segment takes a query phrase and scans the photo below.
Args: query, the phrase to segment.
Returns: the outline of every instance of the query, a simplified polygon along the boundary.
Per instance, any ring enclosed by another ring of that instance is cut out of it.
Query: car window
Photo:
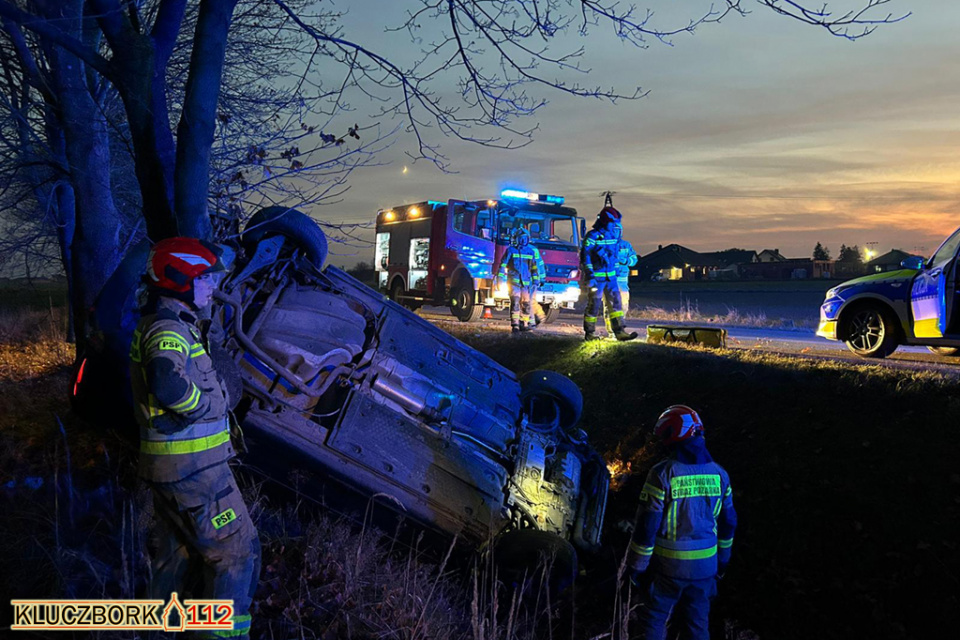
[[[941,245],[930,261],[930,266],[936,266],[941,265],[946,262],[955,257],[960,246],[960,228]]]

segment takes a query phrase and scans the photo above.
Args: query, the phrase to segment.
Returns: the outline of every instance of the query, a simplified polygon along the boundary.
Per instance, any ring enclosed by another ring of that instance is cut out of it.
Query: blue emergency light
[[[506,189],[501,191],[501,197],[506,198],[510,198],[523,199],[536,202],[543,202],[560,205],[564,204],[564,198],[561,196],[542,194],[511,189]]]

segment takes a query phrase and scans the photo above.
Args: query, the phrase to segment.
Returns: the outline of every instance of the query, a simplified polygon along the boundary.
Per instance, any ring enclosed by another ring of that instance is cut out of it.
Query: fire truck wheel
[[[412,310],[415,310],[421,306],[419,303],[403,299],[405,291],[403,283],[398,277],[394,282],[389,291],[389,298],[398,304]]]
[[[561,307],[555,303],[553,304],[542,304],[541,306],[545,315],[544,323],[549,324],[555,322],[559,318]]]
[[[282,235],[291,239],[305,254],[308,260],[318,269],[322,269],[327,253],[327,241],[324,233],[317,223],[308,216],[294,209],[278,206],[272,206],[261,209],[249,219],[242,235],[242,242],[250,249],[267,236]]]
[[[451,313],[462,322],[476,322],[481,319],[483,312],[483,305],[479,305],[475,303],[475,294],[472,286],[467,282],[462,281],[455,286],[451,292],[450,305]]]

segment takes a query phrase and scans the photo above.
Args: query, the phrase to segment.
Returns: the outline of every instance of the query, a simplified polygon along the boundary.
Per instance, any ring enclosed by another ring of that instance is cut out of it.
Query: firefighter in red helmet
[[[725,470],[713,460],[705,446],[702,421],[696,411],[684,405],[675,405],[662,412],[653,431],[668,448],[669,457],[652,468],[642,489],[628,560],[634,584],[646,584],[643,623],[647,640],[663,640],[666,636],[666,625],[672,611],[675,621],[684,629],[680,636],[698,640],[709,640],[708,624],[710,601],[715,596],[717,579],[723,575],[730,560],[736,521],[729,476]],[[642,579],[643,573],[652,572],[649,582]]]
[[[150,252],[145,279],[149,296],[131,346],[131,381],[140,436],[139,474],[148,484],[153,492],[155,516],[149,542],[152,573],[149,597],[167,600],[173,591],[184,592],[188,564],[193,560],[203,561],[203,588],[195,597],[234,600],[234,630],[208,632],[207,637],[249,638],[250,606],[259,577],[260,547],[256,531],[227,461],[235,455],[230,438],[228,389],[217,374],[198,321],[210,311],[213,295],[225,269],[221,247],[198,239],[178,237],[159,241]]]
[[[585,340],[589,341],[599,339],[595,334],[597,318],[606,300],[608,310],[610,327],[617,340],[626,341],[637,338],[637,332],[626,332],[624,322],[624,314],[617,276],[618,246],[622,238],[621,214],[611,205],[607,205],[600,212],[591,230],[585,236],[581,252],[581,262],[587,290],[587,301],[583,323]]]

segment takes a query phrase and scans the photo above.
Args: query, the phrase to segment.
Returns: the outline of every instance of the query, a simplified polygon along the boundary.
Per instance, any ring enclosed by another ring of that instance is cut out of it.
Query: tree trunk
[[[83,347],[86,334],[88,314],[98,294],[120,261],[119,244],[121,221],[114,204],[110,176],[110,155],[107,122],[90,93],[85,81],[84,65],[73,55],[60,48],[55,48],[51,62],[51,74],[58,97],[65,144],[65,152],[73,187],[76,215],[73,241],[70,245],[71,270],[73,274],[72,300],[79,349]],[[51,12],[60,20],[63,29],[79,36],[81,30],[82,1],[61,2]]]
[[[236,0],[204,0],[200,5],[182,114],[178,126],[175,183],[175,210],[180,232],[184,235],[207,239],[213,235],[208,213],[209,165],[215,130],[216,114],[228,33]]]

